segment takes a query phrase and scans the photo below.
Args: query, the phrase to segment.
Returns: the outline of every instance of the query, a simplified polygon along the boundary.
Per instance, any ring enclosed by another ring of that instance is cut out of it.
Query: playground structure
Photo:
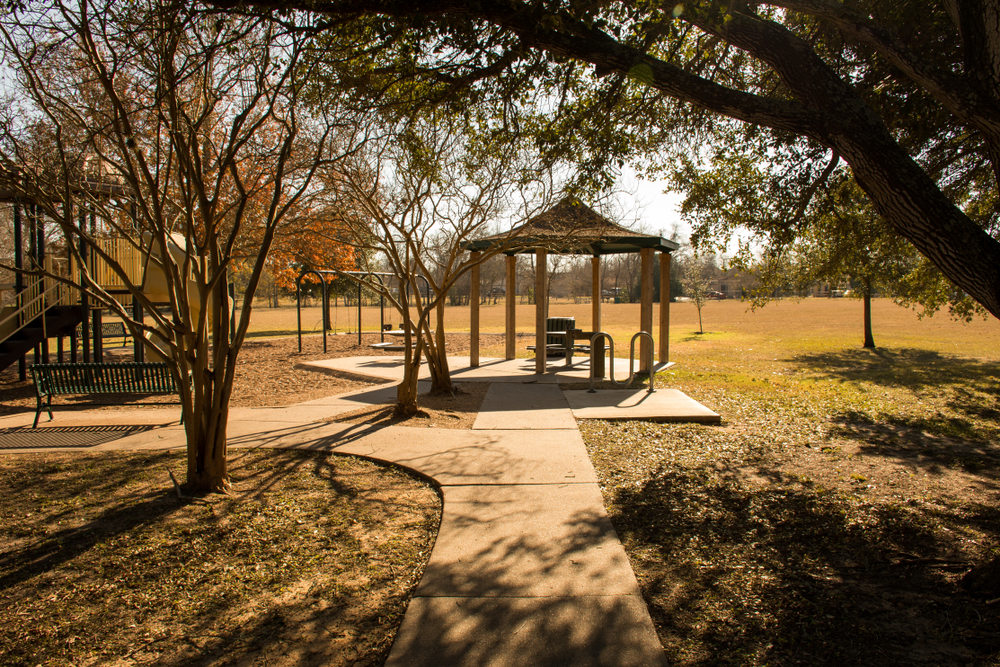
[[[296,299],[298,350],[302,352],[302,317],[301,313],[302,281],[308,275],[315,275],[321,288],[322,300],[322,319],[323,351],[327,353],[327,333],[330,328],[330,292],[327,277],[349,277],[357,284],[357,326],[358,346],[362,344],[362,292],[365,278],[375,278],[378,282],[380,313],[380,341],[384,344],[387,328],[385,318],[385,278],[398,278],[395,274],[383,272],[306,269],[301,272],[296,281]],[[418,276],[424,281],[425,287],[423,298],[425,303],[429,303],[430,295],[429,281],[423,276]],[[421,299],[419,292],[415,298]]]
[[[155,306],[170,302],[163,262],[167,252],[177,262],[184,260],[185,242],[182,236],[171,236],[164,250],[146,233],[137,241],[122,237],[97,238],[97,214],[82,207],[78,211],[79,229],[90,229],[90,241],[81,236],[73,240],[82,263],[65,247],[60,258],[46,245],[44,220],[40,207],[6,192],[0,192],[0,202],[11,204],[13,213],[13,282],[0,284],[0,372],[18,362],[19,379],[26,380],[28,354],[33,352],[34,363],[50,363],[50,340],[56,339],[56,359],[62,363],[66,352],[64,341],[68,338],[70,363],[76,363],[81,355],[83,363],[102,363],[104,355],[102,334],[105,306],[97,302],[82,288],[84,271],[97,286],[118,301],[136,322],[143,322],[144,311],[139,300],[133,297],[128,285],[141,286],[142,295]],[[162,357],[157,344],[158,330],[141,338],[146,344],[134,344],[134,362],[144,362],[147,352],[155,361]],[[87,183],[86,194],[109,197],[126,197],[124,189],[110,184]],[[191,299],[194,310],[202,307],[197,299]]]

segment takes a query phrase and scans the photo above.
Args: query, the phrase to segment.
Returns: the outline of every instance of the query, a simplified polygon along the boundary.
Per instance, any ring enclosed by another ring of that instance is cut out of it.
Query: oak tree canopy
[[[688,137],[691,151],[729,119],[746,123],[751,140],[773,144],[776,160],[794,143],[798,155],[803,195],[821,183],[829,164],[844,161],[881,216],[960,288],[1000,318],[1000,253],[997,194],[1000,177],[1000,0],[926,2],[877,0],[782,0],[750,3],[738,0],[673,3],[567,0],[531,3],[514,0],[324,0],[235,2],[212,0],[214,8],[266,10],[279,19],[318,32],[352,26],[374,57],[356,72],[357,95],[375,94],[398,102],[464,105],[492,102],[505,123],[518,122],[518,106],[539,93],[552,102],[547,114],[518,128],[536,133],[541,147],[596,168],[634,163],[652,169],[659,165],[660,150]]]

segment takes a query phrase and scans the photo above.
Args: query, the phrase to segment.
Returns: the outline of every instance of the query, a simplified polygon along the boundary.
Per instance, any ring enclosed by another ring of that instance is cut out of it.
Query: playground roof
[[[509,246],[503,252],[508,255],[531,252],[540,247],[561,254],[590,254],[596,256],[608,254],[635,253],[646,247],[669,253],[679,248],[678,244],[661,237],[642,234],[625,228],[604,217],[576,199],[567,197],[550,209],[530,219],[525,223],[506,232],[467,243],[466,250],[484,250],[500,246]]]

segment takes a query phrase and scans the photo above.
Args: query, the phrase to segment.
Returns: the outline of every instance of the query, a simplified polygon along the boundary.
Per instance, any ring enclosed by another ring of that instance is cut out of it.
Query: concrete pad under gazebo
[[[679,248],[678,244],[664,238],[631,231],[609,220],[575,199],[566,198],[553,207],[508,232],[473,241],[465,246],[476,260],[485,251],[500,249],[506,256],[506,311],[505,315],[506,359],[514,359],[516,336],[515,308],[516,302],[516,255],[532,252],[536,253],[535,300],[536,309],[535,328],[535,373],[545,373],[547,357],[546,340],[547,298],[537,296],[547,294],[547,254],[592,254],[592,332],[601,331],[601,259],[604,254],[640,253],[640,315],[639,330],[653,334],[653,262],[655,253],[659,251],[660,306],[658,334],[658,365],[667,364],[669,356],[669,293],[671,253]],[[479,366],[479,267],[477,262],[471,272],[471,288],[470,367]],[[640,342],[640,372],[651,372],[648,362],[648,339],[642,338]]]

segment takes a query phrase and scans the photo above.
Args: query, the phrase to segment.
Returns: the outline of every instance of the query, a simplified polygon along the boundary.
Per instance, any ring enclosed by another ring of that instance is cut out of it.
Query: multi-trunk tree
[[[137,341],[144,341],[151,354],[164,358],[179,382],[188,449],[187,485],[193,490],[224,490],[229,486],[226,459],[228,410],[237,358],[249,326],[254,293],[276,234],[286,218],[312,209],[315,171],[351,150],[358,140],[356,119],[331,109],[305,114],[297,98],[311,73],[304,55],[309,38],[262,18],[205,16],[182,2],[63,2],[52,0],[6,11],[0,21],[0,46],[11,76],[0,131],[2,186],[37,206],[60,227],[79,266],[86,265],[80,247],[91,248],[125,285],[126,297],[140,302],[146,318],[136,318],[85,269],[82,284],[91,297],[125,321]],[[95,243],[90,230],[73,212],[82,210],[156,269],[160,284],[151,288],[149,271],[139,277]],[[240,317],[231,329],[227,276],[247,237],[255,240]]]
[[[354,242],[362,255],[377,263],[362,269],[387,271],[395,277],[384,284],[357,277],[392,303],[404,322],[404,378],[397,389],[397,412],[406,416],[418,411],[417,383],[422,359],[426,359],[433,393],[455,391],[449,372],[445,334],[444,311],[449,293],[476,263],[518,247],[516,235],[475,257],[465,250],[466,244],[487,234],[498,219],[505,218],[516,223],[551,197],[552,191],[519,140],[508,141],[476,131],[476,120],[469,115],[429,112],[418,118],[384,119],[374,139],[350,167],[331,170],[323,176],[328,193],[337,209],[351,212],[347,218],[354,227]]]

